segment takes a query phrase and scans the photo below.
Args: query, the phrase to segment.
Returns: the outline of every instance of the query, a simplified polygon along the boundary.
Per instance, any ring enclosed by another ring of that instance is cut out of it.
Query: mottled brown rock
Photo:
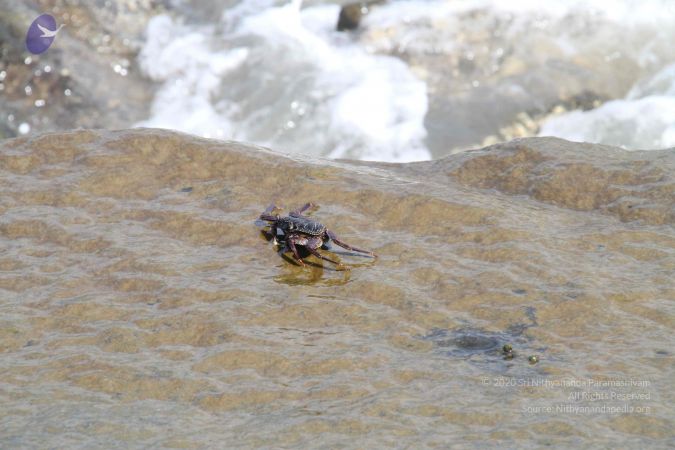
[[[123,131],[71,131],[0,141],[0,398],[0,448],[157,448],[161,447],[310,448],[443,448],[449,442],[478,442],[487,435],[513,447],[568,446],[571,438],[582,447],[667,447],[669,418],[675,414],[671,393],[675,331],[671,306],[675,293],[675,232],[673,210],[674,151],[637,152],[547,138],[525,139],[422,163],[396,164],[291,157],[246,144],[203,139],[164,130],[136,129]],[[375,250],[376,261],[334,249],[333,256],[351,268],[340,272],[311,256],[303,269],[282,258],[262,234],[256,219],[271,202],[290,208],[310,200],[321,206],[312,214],[353,245]],[[485,383],[503,376],[527,379],[607,379],[651,381],[650,387],[618,389],[622,393],[650,393],[650,401],[631,403],[651,408],[651,414],[549,415],[526,412],[533,405],[554,407],[567,399],[570,390],[541,387],[501,387]],[[513,344],[515,358],[503,360],[502,345]],[[456,333],[487,344],[462,346]],[[526,361],[529,354],[541,358],[534,367]]]
[[[468,186],[496,189],[509,194],[527,195],[544,202],[567,208],[586,211],[600,211],[618,216],[623,221],[639,220],[650,224],[672,224],[675,220],[675,163],[672,150],[652,151],[626,151],[599,145],[575,143],[553,138],[533,138],[494,146],[479,152],[470,152],[459,158],[463,161],[460,166],[447,173]]]

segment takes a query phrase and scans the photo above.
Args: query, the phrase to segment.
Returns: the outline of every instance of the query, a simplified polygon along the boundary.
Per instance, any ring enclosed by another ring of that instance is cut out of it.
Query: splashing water
[[[675,55],[670,44],[675,38],[675,7],[662,0],[637,3],[632,0],[599,1],[501,2],[490,0],[448,1],[391,1],[376,7],[363,19],[359,32],[341,34],[334,29],[340,6],[323,4],[260,0],[239,2],[225,9],[214,23],[186,24],[165,14],[149,21],[147,39],[139,58],[143,73],[160,83],[149,119],[136,125],[176,129],[208,137],[248,141],[286,152],[332,157],[403,162],[428,159],[484,144],[491,135],[501,140],[519,136],[548,135],[633,148],[663,148],[675,145],[675,68]],[[603,100],[594,109],[551,114],[555,107],[586,91]],[[531,127],[514,135],[501,132],[525,112],[536,118]]]
[[[426,85],[414,76],[403,62],[393,57],[369,54],[347,36],[333,33],[334,20],[339,9],[334,5],[300,9],[299,1],[284,6],[264,9],[252,15],[242,8],[224,13],[223,26],[230,31],[220,37],[212,26],[195,31],[165,16],[156,17],[149,23],[147,42],[140,57],[142,68],[152,78],[163,83],[155,99],[152,118],[138,125],[177,129],[205,136],[251,141],[283,150],[335,157],[404,161],[428,159],[430,155],[423,145],[425,133],[423,122],[427,107]]]

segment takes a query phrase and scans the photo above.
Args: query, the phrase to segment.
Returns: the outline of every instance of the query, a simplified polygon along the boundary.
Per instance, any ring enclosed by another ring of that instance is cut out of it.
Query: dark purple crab
[[[275,245],[279,244],[277,240],[278,230],[283,231],[283,242],[292,252],[295,259],[304,267],[305,264],[298,252],[297,246],[304,246],[312,255],[340,266],[341,264],[320,254],[317,249],[322,248],[327,248],[327,244],[331,241],[343,248],[376,257],[373,252],[351,246],[339,240],[337,236],[324,225],[301,214],[315,205],[311,203],[307,203],[302,207],[292,211],[286,217],[282,217],[277,214],[272,214],[277,207],[272,203],[260,216],[261,220],[270,222],[272,238]]]

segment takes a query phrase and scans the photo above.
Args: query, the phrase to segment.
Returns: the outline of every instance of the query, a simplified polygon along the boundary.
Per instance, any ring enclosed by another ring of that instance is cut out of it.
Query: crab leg
[[[302,216],[302,213],[308,209],[315,206],[313,203],[309,202],[310,203],[307,203],[303,206],[302,207],[292,211],[288,214],[291,216],[296,217]]]
[[[278,215],[273,215],[272,212],[276,209],[276,205],[272,204],[259,216],[261,220],[271,221],[275,221],[278,219]]]
[[[325,230],[327,234],[334,243],[346,249],[363,253],[368,254],[374,257],[376,256],[373,252],[353,247],[339,240],[336,235],[332,232],[328,230]]]
[[[260,220],[264,220],[270,222],[271,222],[270,227],[270,232],[272,236],[272,241],[274,245],[278,245],[277,236],[277,228],[276,223],[279,218],[279,215],[273,215],[272,212],[276,209],[276,205],[272,204],[259,216]]]
[[[341,264],[324,256],[319,253],[316,249],[311,249],[313,248],[306,247],[310,253],[317,257],[330,262],[339,266]]]
[[[305,266],[304,262],[301,258],[298,252],[293,239],[291,238],[290,237],[287,241],[290,247],[295,259],[301,264],[299,265]]]

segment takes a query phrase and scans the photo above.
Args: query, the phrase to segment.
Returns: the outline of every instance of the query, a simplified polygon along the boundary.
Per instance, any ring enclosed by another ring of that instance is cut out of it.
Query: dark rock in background
[[[360,3],[354,4],[346,5],[341,8],[340,13],[337,24],[337,31],[352,30],[358,28],[361,18],[363,14],[362,10],[362,6]]]
[[[385,3],[386,0],[370,0],[372,1],[354,3],[343,5],[340,11],[336,28],[339,31],[353,30],[357,29],[363,16],[369,13],[371,7],[377,4]]]

